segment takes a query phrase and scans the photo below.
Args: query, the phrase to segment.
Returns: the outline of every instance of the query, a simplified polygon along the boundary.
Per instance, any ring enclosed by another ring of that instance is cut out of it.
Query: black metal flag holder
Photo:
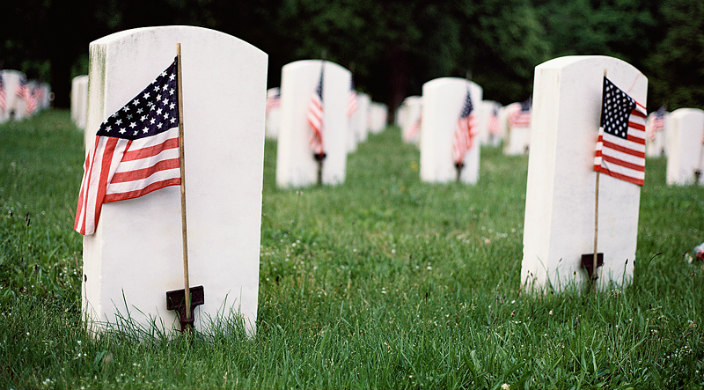
[[[318,186],[322,186],[322,181],[323,163],[327,155],[326,153],[322,152],[320,153],[314,153],[313,156],[317,163],[317,184]]]
[[[204,304],[204,291],[203,286],[190,287],[189,276],[188,258],[186,204],[185,179],[185,164],[184,139],[182,85],[181,44],[177,42],[177,67],[178,99],[179,121],[179,152],[181,184],[180,185],[182,236],[183,265],[184,269],[184,289],[179,290],[166,291],[167,310],[175,310],[178,314],[182,332],[188,329],[192,329],[194,324],[193,311],[198,305]]]
[[[459,161],[454,164],[456,171],[456,182],[459,183],[460,183],[461,179],[461,173],[464,166],[464,163],[461,161]]]

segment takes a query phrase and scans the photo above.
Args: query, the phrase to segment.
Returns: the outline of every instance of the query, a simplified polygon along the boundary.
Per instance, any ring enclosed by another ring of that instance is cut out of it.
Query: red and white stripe
[[[510,116],[509,121],[511,128],[530,128],[531,124],[531,111],[524,111],[519,108]]]
[[[310,146],[313,150],[315,154],[320,154],[324,153],[323,134],[322,136],[323,128],[323,109],[322,102],[319,95],[314,91],[309,107],[307,117],[307,121],[313,131],[313,133],[310,142]]]
[[[473,110],[468,117],[461,117],[458,119],[454,134],[453,151],[453,158],[456,163],[462,163],[466,154],[471,148],[473,144],[473,140],[477,132],[476,117]]]
[[[415,139],[420,130],[420,129],[422,122],[422,115],[419,115],[418,119],[412,123],[408,132],[407,133],[405,140],[406,142],[410,142]]]
[[[167,186],[180,185],[178,126],[154,136],[131,140],[105,136],[96,136],[96,141],[85,161],[85,170],[80,191],[74,229],[84,235],[94,234],[100,215],[103,203],[125,200],[138,197]]]
[[[604,132],[600,126],[594,162],[594,170],[641,186],[644,184],[645,169],[646,113],[645,107],[636,102],[636,107],[630,114],[626,139],[621,138]]]
[[[352,89],[349,93],[348,99],[347,116],[350,117],[357,111],[358,106],[357,97],[357,93],[354,91]]]

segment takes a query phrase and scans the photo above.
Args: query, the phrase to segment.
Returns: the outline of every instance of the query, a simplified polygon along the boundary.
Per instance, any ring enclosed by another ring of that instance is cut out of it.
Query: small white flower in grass
[[[297,244],[294,242],[293,244],[292,242],[292,247],[296,247]]]
[[[428,270],[432,270],[432,266],[430,265],[429,265],[425,268]]]
[[[501,389],[504,390],[509,390],[510,388],[510,386],[506,383],[505,383],[501,385]]]
[[[387,294],[386,288],[384,287],[382,287],[381,293],[383,294]]]
[[[395,248],[394,250],[393,248],[391,251],[392,254],[395,254],[396,252]]]
[[[548,316],[552,316],[553,314],[553,310],[550,310],[548,314],[550,315]]]
[[[512,299],[511,304],[513,304],[517,301],[513,300]]]

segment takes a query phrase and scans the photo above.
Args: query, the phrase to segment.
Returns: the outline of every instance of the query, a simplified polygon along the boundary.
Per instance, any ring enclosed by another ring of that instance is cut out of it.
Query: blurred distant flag
[[[645,154],[645,131],[646,109],[604,76],[602,99],[602,112],[594,162],[594,170],[628,182],[642,186],[644,182]]]
[[[28,87],[27,86],[27,91],[25,94],[26,108],[28,113],[30,114],[34,113],[37,107],[38,97],[39,94],[38,87],[35,87],[33,90]]]
[[[0,74],[0,108],[4,110],[5,108],[6,110],[6,99],[4,83],[3,81],[2,74]]]
[[[410,128],[408,132],[407,133],[405,140],[406,142],[410,142],[415,139],[420,129],[422,122],[422,112],[418,116],[417,120],[412,123]]]
[[[350,117],[355,113],[358,107],[357,96],[353,79],[351,79],[350,92],[349,90],[348,103],[347,116]]]
[[[277,108],[280,107],[280,89],[278,88],[273,88],[267,92],[266,109],[266,113],[269,113],[271,109]]]
[[[463,163],[464,157],[467,152],[472,146],[473,138],[476,132],[476,128],[474,108],[472,103],[469,89],[468,88],[464,101],[462,109],[458,118],[454,134],[453,151],[453,158],[456,164]]]
[[[310,143],[310,145],[313,150],[314,154],[320,155],[325,153],[322,134],[323,130],[323,89],[324,67],[324,61],[321,65],[321,70],[319,80],[310,102],[307,117],[307,121],[313,131]]]
[[[517,110],[511,115],[510,120],[511,127],[529,128],[531,124],[531,104],[530,100],[525,100],[527,101],[522,102],[519,110]]]
[[[666,112],[664,106],[661,106],[653,115],[653,120],[651,126],[647,131],[647,136],[650,141],[653,141],[655,138],[655,133],[664,130],[665,124],[665,114]]]
[[[15,92],[17,96],[21,98],[26,99],[26,97],[29,92],[26,78],[23,75],[20,79],[20,82]]]
[[[498,108],[494,107],[490,115],[488,127],[489,133],[493,135],[498,135],[500,130],[499,126],[498,115]]]
[[[178,88],[177,81],[177,62],[175,61],[140,93],[102,123],[96,135],[95,142],[86,159],[78,203],[74,229],[84,235],[94,234],[101,212],[102,204],[139,197],[166,186],[180,185]]]

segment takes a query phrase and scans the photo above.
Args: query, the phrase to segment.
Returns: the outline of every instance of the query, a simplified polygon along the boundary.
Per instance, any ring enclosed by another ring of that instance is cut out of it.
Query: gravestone
[[[469,89],[472,103],[482,101],[482,88],[478,85],[465,79],[444,77],[432,80],[423,85],[423,93],[422,120],[420,134],[420,176],[422,181],[439,183],[455,181],[457,177],[457,172],[453,155],[453,147],[455,131]],[[464,156],[464,166],[460,174],[460,181],[464,183],[476,183],[479,175],[480,147],[478,140],[475,118],[475,133],[471,147]]]
[[[695,184],[704,185],[704,110],[693,108],[681,108],[670,113],[666,126],[668,130],[668,149],[666,175],[666,181],[668,185],[684,185]]]
[[[88,108],[89,92],[89,76],[87,75],[77,77],[76,110],[76,125],[79,129],[86,130]],[[86,145],[92,144],[93,140],[95,134],[91,134],[88,132],[85,137]]]
[[[403,106],[405,106],[402,130],[402,137],[404,142],[414,144],[418,144],[420,137],[422,103],[422,96],[409,96],[404,101]]]
[[[509,118],[512,113],[520,109],[520,103],[512,103],[508,105],[503,106],[499,109],[498,118],[499,132],[499,136],[504,142],[504,150],[508,141],[509,129]]]
[[[533,123],[527,182],[521,281],[526,290],[545,290],[552,288],[559,292],[570,285],[579,285],[590,280],[587,272],[581,268],[581,255],[594,253],[596,174],[593,167],[600,119],[604,73],[613,82],[645,107],[647,91],[647,78],[630,64],[615,58],[603,56],[567,56],[551,60],[536,66],[533,93]],[[640,186],[602,173],[599,186],[597,253],[603,253],[603,265],[597,268],[597,287],[604,289],[611,283],[620,286],[631,283],[635,261],[640,193]]]
[[[257,314],[267,55],[247,42],[214,30],[189,26],[142,27],[123,31],[99,39],[90,43],[90,97],[86,132],[95,134],[101,123],[137,95],[175,59],[177,41],[182,44],[182,79],[189,263],[191,287],[203,285],[205,302],[194,310],[195,329],[206,332],[219,319],[241,320],[248,334],[254,334]],[[166,291],[184,290],[184,270],[182,254],[180,191],[178,186],[169,186],[137,198],[104,204],[95,235],[84,236],[84,271],[82,291],[82,307],[92,329],[99,331],[127,315],[141,328],[164,327],[168,333],[180,326],[177,314],[167,309]]]
[[[513,103],[507,107],[506,118],[508,127],[508,132],[506,138],[506,142],[504,146],[504,153],[507,155],[516,155],[527,154],[529,150],[531,135],[531,120],[530,118],[531,112],[522,112],[521,107],[521,103]]]
[[[660,157],[666,155],[666,150],[667,130],[666,123],[670,113],[664,112],[659,115],[657,112],[649,113],[646,123],[646,132],[647,136],[646,141],[646,157]]]
[[[80,75],[82,76],[77,76],[72,79],[70,97],[70,105],[71,119],[76,125],[78,122],[79,113],[81,110],[79,107],[81,102],[80,93],[79,89],[83,79],[88,80],[88,75]],[[86,106],[83,107],[87,110]]]
[[[5,92],[5,108],[4,116],[5,120],[20,120],[27,117],[27,109],[25,97],[22,87],[22,80],[26,81],[26,77],[24,73],[16,70],[4,69],[2,72],[3,83]]]
[[[271,88],[267,90],[266,115],[266,137],[272,139],[277,139],[281,123],[280,96],[280,88]]]
[[[283,188],[308,186],[317,183],[318,167],[311,144],[313,131],[307,120],[310,103],[320,79],[323,61],[315,60],[305,60],[289,63],[282,68],[281,97],[281,125],[277,148],[276,185]],[[323,95],[323,143],[326,156],[322,165],[322,184],[339,184],[345,181],[348,122],[347,109],[351,73],[340,65],[324,60]]]
[[[382,131],[386,126],[387,119],[388,113],[386,104],[375,102],[371,102],[369,109],[369,122],[368,126],[371,133],[376,134]]]
[[[369,129],[368,124],[369,109],[371,101],[369,95],[362,93],[358,93],[357,99],[358,105],[357,111],[359,116],[358,122],[357,120],[355,131],[358,143],[364,142],[367,140]]]

